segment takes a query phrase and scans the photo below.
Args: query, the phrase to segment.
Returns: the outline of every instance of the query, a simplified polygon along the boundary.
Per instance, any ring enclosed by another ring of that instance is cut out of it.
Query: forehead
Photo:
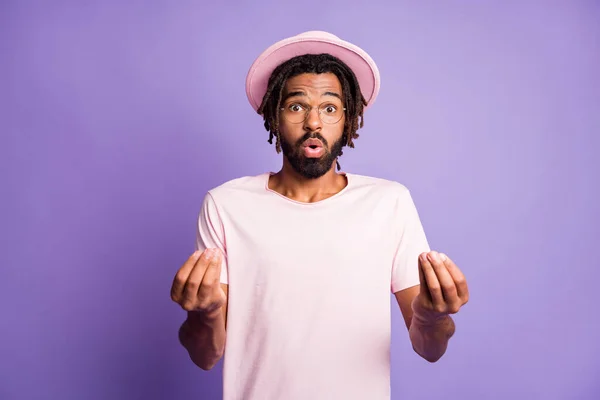
[[[342,91],[341,83],[335,74],[329,72],[320,74],[310,73],[304,73],[287,79],[284,89],[286,93],[298,91],[332,92],[336,92],[341,95]]]

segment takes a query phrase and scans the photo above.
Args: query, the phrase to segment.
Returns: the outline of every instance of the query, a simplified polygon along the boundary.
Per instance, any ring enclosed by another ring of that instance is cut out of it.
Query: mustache
[[[306,140],[311,139],[316,139],[320,140],[323,144],[323,145],[326,149],[328,147],[328,143],[326,139],[319,133],[317,132],[313,133],[311,132],[307,132],[298,140],[296,144],[297,146],[301,146]]]

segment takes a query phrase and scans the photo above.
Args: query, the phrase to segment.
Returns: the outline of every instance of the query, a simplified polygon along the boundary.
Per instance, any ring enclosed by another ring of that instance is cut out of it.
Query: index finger
[[[196,264],[203,253],[201,250],[197,250],[190,256],[180,268],[177,272],[173,280],[171,291],[171,298],[176,301],[180,298],[182,294],[187,280],[191,272]]]

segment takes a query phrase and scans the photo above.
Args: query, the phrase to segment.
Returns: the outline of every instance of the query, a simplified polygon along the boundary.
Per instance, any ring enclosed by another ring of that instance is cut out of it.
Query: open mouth
[[[304,141],[303,145],[306,147],[314,150],[319,148],[323,147],[323,143],[318,139],[314,138],[312,138],[305,141]]]
[[[310,158],[320,158],[324,153],[323,143],[317,139],[310,139],[305,141],[303,145],[303,153],[305,157]]]

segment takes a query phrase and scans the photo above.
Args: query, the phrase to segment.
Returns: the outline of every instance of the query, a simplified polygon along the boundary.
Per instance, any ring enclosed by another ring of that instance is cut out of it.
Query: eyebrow
[[[287,94],[286,94],[282,100],[283,101],[284,101],[291,97],[295,97],[306,96],[306,93],[302,91],[294,91]],[[326,92],[321,95],[321,97],[326,96],[330,96],[335,97],[342,101],[344,100],[342,98],[338,93],[334,92]]]

